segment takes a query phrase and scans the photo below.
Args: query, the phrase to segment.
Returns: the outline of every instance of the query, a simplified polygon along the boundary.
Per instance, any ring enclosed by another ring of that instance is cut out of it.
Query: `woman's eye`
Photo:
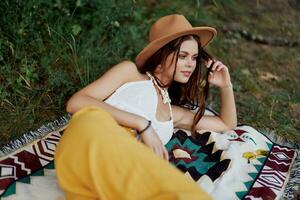
[[[179,58],[183,59],[187,56],[184,55],[179,55]]]

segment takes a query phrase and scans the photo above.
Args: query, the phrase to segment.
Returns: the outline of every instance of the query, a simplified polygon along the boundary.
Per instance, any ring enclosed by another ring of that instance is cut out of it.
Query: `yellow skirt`
[[[96,107],[86,107],[75,113],[72,117],[56,149],[55,160],[58,181],[60,186],[64,191],[67,200],[140,200],[148,199],[161,200],[206,200],[211,198],[190,179],[169,163],[153,153],[153,151],[145,145],[137,140],[134,133],[131,129],[119,126],[110,114],[104,110]]]

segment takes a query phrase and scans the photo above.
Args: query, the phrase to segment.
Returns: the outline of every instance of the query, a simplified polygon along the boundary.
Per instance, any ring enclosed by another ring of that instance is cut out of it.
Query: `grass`
[[[146,43],[146,37],[149,27],[158,17],[172,13],[182,13],[195,25],[208,25],[216,27],[219,31],[218,36],[207,50],[229,67],[234,87],[239,122],[249,124],[261,130],[269,129],[286,138],[300,142],[300,84],[300,65],[299,47],[282,47],[257,44],[246,40],[236,33],[227,34],[221,31],[225,26],[234,29],[243,29],[264,37],[279,37],[295,40],[300,38],[299,10],[300,6],[299,2],[295,0],[287,1],[274,0],[270,1],[197,0],[189,1],[160,1],[156,0],[146,1],[92,1],[88,0],[68,1],[58,1],[52,3],[37,0],[25,1],[4,1],[0,3],[0,117],[1,122],[0,131],[0,146],[28,131],[36,129],[45,123],[53,120],[65,114],[65,104],[68,98],[76,91],[100,76],[106,69],[124,59],[133,59]],[[218,92],[214,89],[210,98],[210,102],[217,110],[219,106]]]

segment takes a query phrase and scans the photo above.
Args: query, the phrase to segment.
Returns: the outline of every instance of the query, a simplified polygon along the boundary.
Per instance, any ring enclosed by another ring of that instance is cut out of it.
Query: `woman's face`
[[[177,66],[175,75],[174,80],[181,83],[187,83],[190,77],[194,71],[196,67],[196,61],[198,54],[198,42],[193,39],[189,40],[187,40],[182,43],[178,56]]]
[[[179,51],[177,65],[176,72],[174,78],[175,81],[182,83],[187,83],[189,79],[196,67],[196,59],[198,55],[198,44],[196,40],[192,39],[188,40],[187,40],[182,43]],[[172,53],[167,57],[166,61],[165,66],[162,72],[158,77],[163,83],[168,83],[172,79],[175,68],[175,64],[176,60],[174,55],[174,58],[172,62],[172,58],[175,53]]]

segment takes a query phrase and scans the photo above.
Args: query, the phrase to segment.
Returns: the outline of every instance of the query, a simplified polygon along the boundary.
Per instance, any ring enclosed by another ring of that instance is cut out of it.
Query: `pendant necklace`
[[[168,91],[166,88],[161,88],[158,84],[155,78],[148,72],[145,73],[150,77],[150,78],[155,85],[156,85],[160,92],[162,96],[163,100],[163,102],[164,104],[171,103],[171,100],[169,96]]]

